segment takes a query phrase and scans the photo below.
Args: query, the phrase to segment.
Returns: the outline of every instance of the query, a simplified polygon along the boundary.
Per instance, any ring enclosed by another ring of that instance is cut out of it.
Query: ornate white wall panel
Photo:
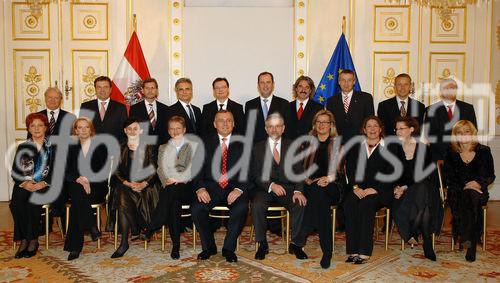
[[[108,40],[108,3],[71,3],[71,40]]]
[[[429,34],[431,43],[466,43],[467,25],[467,7],[455,7],[451,15],[450,14],[450,19],[442,20],[439,16],[436,8],[432,8],[430,17],[431,21]]]
[[[373,65],[374,68],[372,72],[373,78],[372,80],[374,84],[373,89],[375,89],[374,94],[374,101],[376,103],[395,96],[394,81],[396,76],[401,73],[409,73],[410,58],[410,54],[408,51],[392,52],[382,52],[376,51],[373,55],[374,60]]]
[[[50,40],[50,10],[47,4],[42,5],[42,15],[38,18],[30,14],[29,6],[23,3],[12,3],[12,36],[13,40]]]
[[[429,103],[431,104],[439,100],[439,84],[443,79],[452,78],[456,80],[459,86],[459,94],[458,92],[459,99],[464,100],[464,83],[466,79],[465,75],[466,71],[465,67],[466,65],[466,54],[463,52],[430,52],[429,59],[429,64],[428,81],[435,86],[430,90]]]
[[[410,42],[411,11],[409,5],[403,6],[397,5],[393,6],[387,5],[374,5],[374,42]]]
[[[84,102],[95,99],[95,95],[94,80],[99,76],[104,75],[109,76],[108,67],[108,50],[72,50],[72,67],[73,89],[72,93],[74,102],[73,105],[79,105]]]

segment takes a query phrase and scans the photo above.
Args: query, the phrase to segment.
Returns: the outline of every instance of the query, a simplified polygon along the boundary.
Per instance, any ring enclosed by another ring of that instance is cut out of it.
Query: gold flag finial
[[[342,26],[341,24],[342,29],[342,33],[344,33],[345,35],[346,31],[346,16],[343,16],[342,21]]]

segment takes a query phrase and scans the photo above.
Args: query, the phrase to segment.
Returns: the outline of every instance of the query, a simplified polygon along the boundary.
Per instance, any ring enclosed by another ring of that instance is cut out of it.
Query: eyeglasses
[[[333,123],[330,121],[316,121],[316,124],[327,125]]]
[[[396,128],[395,131],[406,130],[404,129],[409,129],[409,127],[399,127],[401,128]]]

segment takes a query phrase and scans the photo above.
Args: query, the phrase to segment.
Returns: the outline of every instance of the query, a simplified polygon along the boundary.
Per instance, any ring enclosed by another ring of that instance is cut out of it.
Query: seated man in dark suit
[[[200,108],[190,103],[193,97],[193,88],[192,81],[188,78],[181,78],[176,81],[175,86],[175,90],[178,101],[174,104],[169,107],[169,114],[167,118],[167,122],[172,116],[181,116],[186,120],[187,124],[187,128],[186,133],[189,134],[200,135],[201,131],[201,112]]]
[[[365,92],[354,91],[354,87],[356,80],[356,75],[354,71],[348,69],[344,69],[340,73],[338,81],[341,89],[341,94],[335,94],[330,98],[328,100],[327,109],[333,113],[336,121],[338,134],[342,137],[342,144],[346,144],[353,136],[359,135],[364,119],[374,114],[374,108],[372,95]]]
[[[477,122],[475,112],[473,105],[456,99],[458,86],[455,80],[448,78],[440,82],[440,95],[442,100],[429,106],[426,110],[424,127],[425,135],[430,145],[431,154],[434,161],[443,160],[450,144],[451,134],[452,128],[457,121],[462,120],[467,120],[473,123],[477,127]]]
[[[142,85],[144,100],[135,104],[130,107],[130,117],[134,117],[141,121],[149,121],[149,125],[148,134],[157,137],[157,146],[158,146],[167,142],[169,138],[167,127],[168,106],[157,100],[158,96],[158,82],[153,78],[147,78],[142,83]]]
[[[236,166],[240,158],[243,154],[243,144],[239,142],[232,142],[232,132],[234,128],[234,119],[232,113],[226,110],[221,110],[216,114],[214,123],[217,133],[206,140],[205,145],[205,160],[202,168],[195,188],[196,194],[196,199],[191,207],[192,218],[200,234],[202,246],[202,252],[198,255],[198,259],[205,260],[216,254],[217,250],[213,232],[209,222],[209,214],[212,208],[216,206],[229,206],[229,213],[228,230],[224,242],[222,253],[227,262],[237,262],[237,257],[234,252],[236,248],[238,238],[244,225],[248,209],[248,183],[240,181],[238,178],[240,174],[231,170]],[[217,177],[211,172],[216,172]]]
[[[255,129],[253,141],[255,143],[267,139],[267,135],[265,129],[265,118],[272,113],[279,113],[287,123],[289,116],[289,108],[288,101],[273,94],[274,88],[275,87],[273,75],[269,72],[263,72],[258,75],[258,82],[257,86],[260,96],[246,102],[245,106],[246,126],[255,125],[254,128]],[[250,121],[251,112],[257,112],[255,121]]]
[[[93,125],[97,134],[105,133],[111,135],[120,143],[125,142],[125,135],[123,131],[123,126],[128,116],[126,107],[122,103],[112,100],[110,97],[112,90],[112,82],[110,78],[106,76],[101,76],[95,79],[94,83],[97,99],[85,102],[81,104],[79,117],[83,116],[92,119]]]
[[[412,88],[412,83],[411,78],[407,73],[403,73],[396,76],[394,84],[396,95],[395,97],[380,102],[378,106],[377,115],[382,121],[385,127],[387,136],[396,135],[395,130],[395,120],[399,117],[414,117],[418,121],[420,126],[422,125],[425,111],[425,105],[419,101],[410,97],[410,93]]]
[[[255,238],[259,245],[259,247],[255,255],[255,259],[260,260],[264,259],[269,250],[266,235],[267,228],[266,217],[268,208],[272,202],[276,202],[281,206],[285,206],[290,213],[292,229],[291,238],[292,241],[289,246],[289,252],[294,254],[299,259],[306,259],[307,257],[302,248],[296,245],[299,241],[301,233],[304,210],[307,201],[303,193],[303,182],[292,182],[289,178],[293,175],[302,173],[303,169],[301,161],[290,165],[288,163],[293,161],[289,156],[285,158],[290,147],[291,141],[282,138],[285,127],[283,118],[277,113],[273,113],[268,116],[266,120],[266,131],[268,135],[267,139],[256,144],[255,145],[252,152],[251,169],[251,177],[256,186],[254,190],[254,196],[252,200],[252,218],[255,229]],[[291,169],[292,172],[287,172]]]
[[[289,129],[287,131],[289,139],[294,140],[303,135],[308,135],[312,128],[312,122],[316,113],[324,108],[322,105],[311,99],[315,92],[315,86],[313,81],[310,77],[304,76],[300,76],[293,85],[293,97],[296,99],[289,103],[290,113],[289,120],[287,124]]]
[[[202,136],[208,136],[217,132],[212,125],[217,111],[224,110],[228,110],[233,114],[235,122],[234,134],[243,135],[245,126],[245,119],[242,105],[230,99],[229,98],[229,81],[225,78],[216,78],[212,84],[215,100],[203,106],[201,125]]]

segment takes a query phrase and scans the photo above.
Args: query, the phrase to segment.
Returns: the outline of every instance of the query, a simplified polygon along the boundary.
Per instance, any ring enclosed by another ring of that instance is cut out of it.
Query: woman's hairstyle
[[[451,147],[453,151],[460,153],[462,150],[460,144],[460,140],[457,132],[462,129],[466,127],[470,129],[472,135],[471,150],[475,150],[476,147],[479,142],[478,143],[477,134],[477,130],[473,123],[467,120],[458,120],[460,121],[456,122],[452,129],[451,143]]]
[[[395,121],[395,125],[398,123],[404,123],[407,127],[411,128],[412,126],[414,129],[413,134],[411,135],[415,137],[420,136],[420,127],[419,123],[416,118],[407,116],[403,117],[397,117]]]
[[[83,121],[84,121],[89,125],[90,133],[91,131],[90,136],[92,137],[96,135],[96,132],[92,122],[88,117],[79,117],[73,122],[72,129],[72,135],[76,135],[76,131],[78,124],[78,122]]]
[[[44,124],[46,128],[46,132],[49,131],[49,122],[47,116],[44,115],[40,113],[31,113],[26,117],[25,122],[27,128],[29,131],[29,127],[33,121],[37,119],[41,120]]]
[[[381,138],[385,137],[385,127],[382,121],[379,117],[373,115],[365,118],[363,122],[362,127],[360,131],[362,135],[365,135],[364,130],[366,128],[368,121],[373,120],[375,120],[381,129],[381,133],[380,136]]]
[[[169,127],[170,123],[175,122],[180,123],[184,129],[185,127],[186,129],[186,121],[182,116],[174,115],[176,116],[172,116],[168,121],[167,126],[167,131],[168,129],[168,125]]]
[[[338,135],[336,127],[336,122],[334,116],[329,110],[323,109],[319,111],[315,114],[315,115],[312,122],[312,128],[310,132],[309,133],[310,135],[317,136],[318,135],[316,127],[316,123],[319,117],[322,116],[328,116],[331,123],[330,133],[330,137],[335,137]]]
[[[126,119],[124,123],[122,128],[124,129],[131,125],[131,124],[136,123],[140,123],[145,121],[142,120],[134,117],[130,117]]]

